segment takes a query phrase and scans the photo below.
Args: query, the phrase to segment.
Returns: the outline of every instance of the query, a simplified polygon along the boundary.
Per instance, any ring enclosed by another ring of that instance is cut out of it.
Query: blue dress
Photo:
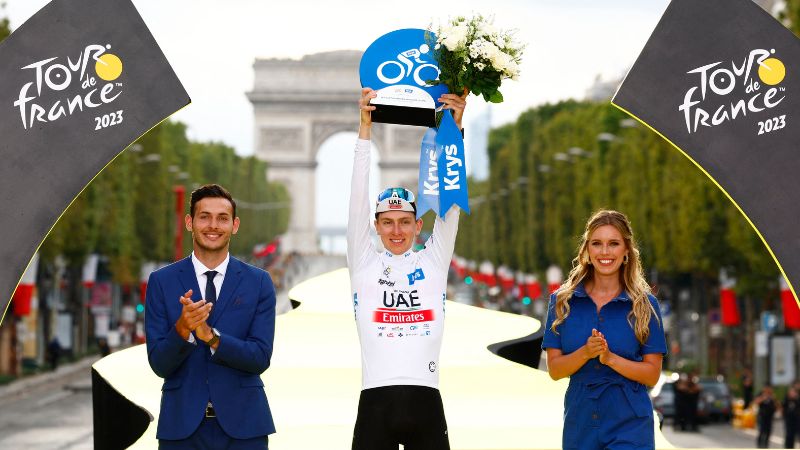
[[[564,425],[562,443],[563,449],[654,449],[654,428],[653,409],[646,386],[623,376],[600,362],[598,357],[588,361],[571,376],[564,403]],[[577,286],[569,302],[570,312],[567,319],[557,328],[559,335],[550,330],[555,318],[555,293],[550,298],[542,348],[560,348],[563,354],[570,354],[585,344],[593,328],[604,334],[612,353],[633,361],[643,361],[643,355],[657,353],[666,354],[666,343],[658,301],[652,296],[648,296],[656,312],[649,322],[650,334],[644,346],[639,343],[628,320],[628,315],[632,308],[632,302],[625,291],[602,307],[600,313],[582,285]]]

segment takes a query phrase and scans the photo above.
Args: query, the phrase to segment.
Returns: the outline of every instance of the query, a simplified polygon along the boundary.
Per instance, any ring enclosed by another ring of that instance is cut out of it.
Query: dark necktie
[[[215,286],[213,282],[214,277],[219,273],[212,270],[205,272],[207,279],[205,290],[205,295],[204,299],[208,302],[213,303],[217,300],[217,295]]]

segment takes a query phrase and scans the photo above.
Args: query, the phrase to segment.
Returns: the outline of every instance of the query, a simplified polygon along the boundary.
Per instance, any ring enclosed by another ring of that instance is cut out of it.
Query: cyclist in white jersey
[[[399,444],[403,444],[406,450],[449,450],[446,423],[440,394],[438,390],[439,360],[445,313],[444,307],[448,270],[454,248],[460,209],[453,206],[443,219],[436,217],[432,234],[421,251],[413,252],[412,247],[422,227],[422,220],[416,220],[415,195],[406,189],[398,187],[386,189],[378,197],[374,224],[385,250],[378,250],[372,243],[371,221],[368,194],[370,156],[371,111],[376,108],[368,103],[377,93],[366,87],[361,94],[359,138],[355,150],[347,237],[348,249],[347,254],[356,321],[361,345],[362,365],[362,390],[352,446],[354,450],[397,450]],[[439,100],[451,112],[459,129],[466,104],[465,99],[453,94],[444,94]]]

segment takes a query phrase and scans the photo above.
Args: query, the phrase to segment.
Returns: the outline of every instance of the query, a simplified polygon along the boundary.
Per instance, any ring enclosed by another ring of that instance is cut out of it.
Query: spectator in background
[[[757,448],[769,448],[769,439],[771,434],[774,416],[779,409],[780,405],[775,398],[772,387],[766,384],[760,394],[754,399],[753,403],[758,406],[757,422],[758,426]]]
[[[47,351],[48,355],[48,359],[52,370],[55,371],[57,368],[62,349],[60,342],[57,336],[54,336],[48,345]]]
[[[742,375],[741,380],[741,384],[742,392],[744,403],[744,409],[748,408],[752,402],[753,398],[753,381],[752,372],[749,368],[745,368]]]
[[[796,382],[795,385],[791,386],[788,390],[782,406],[785,430],[785,448],[794,448],[795,440],[797,435],[798,425],[800,425],[800,396],[796,387],[795,388]]]
[[[702,387],[698,382],[699,380],[696,374],[692,372],[688,377],[687,389],[686,408],[687,419],[689,430],[695,432],[699,431],[698,414],[699,401],[702,389]]]
[[[675,429],[682,431],[699,431],[697,413],[700,393],[702,388],[697,381],[697,377],[692,373],[681,373],[679,380],[675,384]]]
[[[98,342],[98,347],[100,351],[102,357],[108,356],[111,352],[110,346],[105,338],[100,338]]]
[[[685,373],[680,373],[679,377],[674,386],[675,398],[674,402],[675,406],[674,427],[675,431],[686,431],[688,422],[687,405],[688,379],[688,374],[684,372]]]

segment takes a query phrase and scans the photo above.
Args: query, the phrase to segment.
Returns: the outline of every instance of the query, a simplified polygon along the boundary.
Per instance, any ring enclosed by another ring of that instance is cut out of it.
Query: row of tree
[[[622,211],[630,218],[641,249],[645,266],[663,277],[686,275],[716,280],[720,268],[726,268],[739,277],[739,292],[763,296],[765,291],[777,289],[778,270],[765,246],[746,220],[719,188],[684,156],[656,134],[633,121],[610,104],[568,101],[532,109],[522,114],[516,122],[491,131],[489,142],[490,176],[488,180],[470,185],[473,199],[477,204],[471,217],[462,223],[456,252],[469,259],[487,260],[523,271],[542,274],[551,263],[568,272],[588,216],[597,209],[608,208]]]
[[[611,105],[569,100],[553,105],[546,105],[524,112],[515,123],[491,131],[489,142],[490,178],[482,182],[471,181],[473,216],[463,222],[455,251],[468,259],[486,260],[542,275],[549,264],[556,264],[566,271],[570,268],[585,222],[595,209],[612,208],[626,213],[631,220],[649,273],[663,282],[690,285],[715,286],[720,267],[738,277],[737,291],[746,298],[753,297],[767,300],[761,307],[771,307],[771,300],[777,297],[778,270],[765,245],[740,212],[718,187],[685,157],[654,133],[637,124]],[[800,0],[787,0],[778,17],[795,35],[800,36]]]
[[[82,268],[89,254],[96,253],[103,256],[102,270],[97,276],[121,286],[122,301],[132,305],[140,301],[138,288],[143,262],[171,262],[174,258],[177,230],[184,227],[183,216],[188,212],[190,192],[201,184],[218,183],[229,189],[237,202],[237,214],[241,219],[240,230],[231,241],[231,253],[248,258],[256,244],[268,242],[287,229],[289,214],[287,192],[283,186],[266,182],[267,164],[255,158],[238,156],[233,149],[223,144],[192,142],[187,138],[185,124],[166,121],[152,129],[119,155],[87,185],[58,220],[39,249],[39,267],[37,285],[40,299],[48,298],[50,293],[63,287],[59,282],[66,281],[64,294],[66,310],[72,314],[79,337],[74,349],[83,353],[90,331],[77,323],[86,322],[85,294],[81,288]],[[48,302],[41,302],[40,307],[44,335],[48,341],[52,335]],[[184,231],[181,255],[191,252],[191,235]],[[176,210],[176,189],[184,189],[185,195],[180,214]]]
[[[268,242],[286,229],[288,222],[288,195],[282,185],[266,182],[267,164],[255,158],[238,156],[233,149],[223,144],[192,142],[187,138],[185,125],[167,121],[152,129],[106,167],[84,190],[64,213],[47,237],[40,250],[41,261],[45,263],[62,254],[71,266],[80,266],[90,252],[106,255],[113,281],[125,285],[138,283],[141,264],[147,261],[172,261],[177,230],[183,226],[183,216],[188,210],[190,192],[198,186],[207,183],[218,183],[230,190],[237,202],[237,214],[243,222],[239,232],[231,241],[231,253],[247,256],[256,244]],[[176,214],[176,187],[186,190],[181,214]],[[183,255],[191,251],[191,237],[185,232],[183,242]]]

